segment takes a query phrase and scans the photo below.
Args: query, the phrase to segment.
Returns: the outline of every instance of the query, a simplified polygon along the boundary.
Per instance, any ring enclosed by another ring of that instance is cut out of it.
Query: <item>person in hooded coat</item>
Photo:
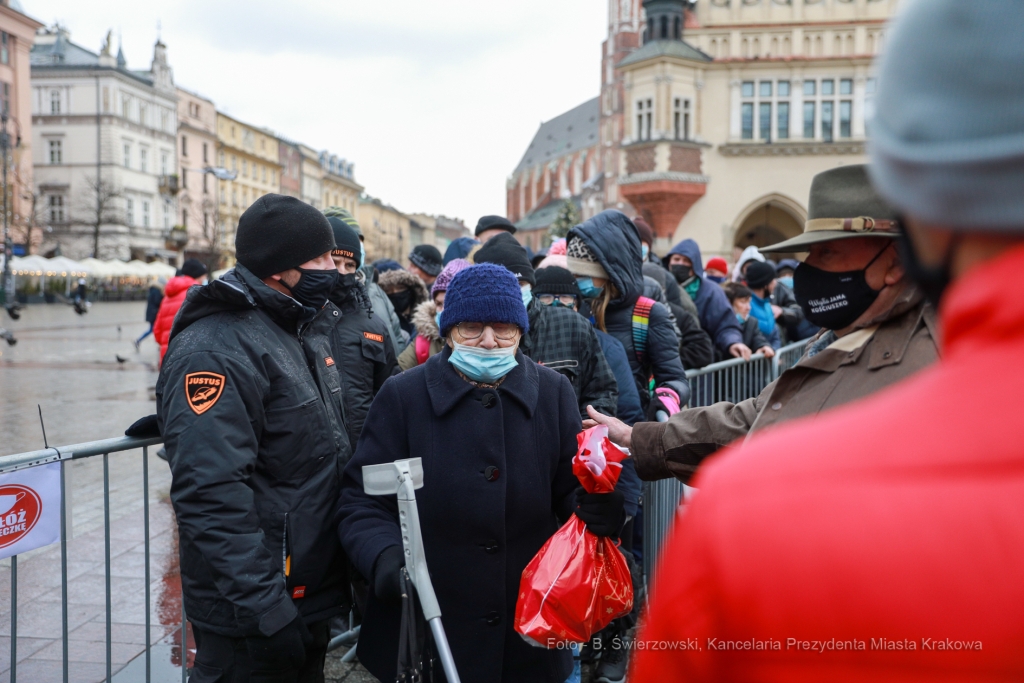
[[[164,293],[153,328],[153,333],[156,340],[160,345],[160,357],[161,363],[167,351],[173,323],[176,315],[185,301],[187,292],[191,286],[205,284],[207,276],[207,270],[205,265],[195,259],[187,259],[181,269],[182,274],[171,278],[165,286]]]
[[[701,327],[710,335],[716,347],[725,358],[734,357],[749,358],[752,352],[743,342],[743,335],[731,306],[720,287],[704,277],[701,252],[696,242],[692,239],[685,239],[674,246],[665,259],[665,264],[675,279],[695,303]]]
[[[416,494],[425,555],[457,670],[466,683],[563,683],[573,666],[568,650],[532,647],[513,628],[522,571],[544,544],[574,512],[599,536],[615,536],[624,521],[622,493],[576,495],[578,482],[571,469],[581,423],[575,395],[567,378],[528,359],[517,347],[530,325],[517,279],[502,266],[487,263],[466,268],[455,276],[448,288],[440,328],[447,341],[445,349],[425,363],[388,380],[372,405],[357,452],[344,471],[337,527],[342,544],[372,587],[357,646],[361,663],[381,681],[395,681],[402,604],[398,578],[404,559],[396,496],[370,496],[363,491],[362,467],[415,457],[422,458],[423,486]],[[496,354],[481,360],[478,351]]]
[[[416,334],[416,329],[412,321],[412,315],[417,306],[430,298],[426,285],[420,278],[401,268],[396,268],[381,273],[378,282],[392,304],[399,319],[401,329],[403,333],[401,344],[403,351]]]
[[[652,301],[643,348],[638,349],[633,339],[642,338],[634,333],[634,308],[642,294],[644,285],[639,234],[631,220],[618,210],[606,210],[572,229],[568,234],[567,253],[568,270],[576,277],[583,295],[589,299],[597,328],[615,337],[626,350],[643,407],[646,411],[651,403],[649,379],[653,374],[656,386],[674,382],[687,386],[687,381],[679,353],[679,339],[664,306]]]

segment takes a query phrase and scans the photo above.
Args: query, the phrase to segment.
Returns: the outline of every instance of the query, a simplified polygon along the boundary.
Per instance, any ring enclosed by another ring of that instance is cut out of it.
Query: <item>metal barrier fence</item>
[[[808,340],[781,347],[772,359],[765,358],[763,354],[756,354],[747,361],[737,358],[713,364],[700,369],[686,372],[691,388],[690,408],[709,406],[720,401],[736,402],[755,397],[784,371],[795,364],[804,353]],[[672,478],[643,484],[643,568],[645,579],[651,576],[664,540],[676,517],[680,501],[687,487],[676,479]]]
[[[109,456],[114,453],[142,448],[143,484],[142,489],[143,503],[145,598],[145,682],[150,683],[152,676],[151,629],[152,623],[149,482],[149,447],[161,443],[161,438],[137,438],[121,437],[94,442],[49,448],[42,450],[0,457],[0,474],[60,461],[61,477],[61,526],[60,531],[62,614],[61,622],[62,660],[62,681],[69,682],[69,661],[68,542],[69,538],[67,500],[68,464],[73,460],[102,456],[103,465],[104,569],[105,599],[105,680],[110,682],[113,674],[112,639],[111,546],[110,494]],[[18,556],[11,556],[10,683],[17,681],[18,660]],[[181,681],[185,683],[187,654],[186,628],[181,627]],[[185,624],[184,607],[182,603],[180,626]]]

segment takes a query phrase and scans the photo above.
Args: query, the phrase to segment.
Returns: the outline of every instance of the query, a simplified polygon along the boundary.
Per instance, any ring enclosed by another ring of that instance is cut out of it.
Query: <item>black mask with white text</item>
[[[794,273],[794,296],[810,323],[829,330],[841,330],[853,324],[875,301],[881,290],[873,290],[866,281],[865,271],[891,246],[887,244],[863,269],[843,272],[829,272],[804,263],[800,264]]]

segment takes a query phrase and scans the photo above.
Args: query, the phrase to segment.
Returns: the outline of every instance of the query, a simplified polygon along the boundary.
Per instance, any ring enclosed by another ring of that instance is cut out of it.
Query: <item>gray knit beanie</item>
[[[1024,182],[1024,39],[1020,38],[1024,19],[1024,3],[1020,0],[986,0],[977,3],[960,0],[910,0],[893,24],[879,68],[879,83],[871,132],[872,179],[880,193],[893,205],[915,218],[947,226],[1002,231],[1024,231],[1024,201],[1020,198]]]

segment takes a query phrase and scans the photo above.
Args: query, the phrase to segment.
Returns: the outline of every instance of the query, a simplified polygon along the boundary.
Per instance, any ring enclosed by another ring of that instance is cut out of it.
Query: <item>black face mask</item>
[[[951,281],[950,268],[952,256],[960,237],[955,236],[951,241],[941,266],[935,267],[924,266],[919,259],[912,241],[905,229],[900,233],[899,246],[903,264],[909,278],[919,286],[927,299],[934,307],[938,307],[941,297]]]
[[[413,292],[410,290],[406,290],[401,292],[393,293],[387,295],[394,308],[396,313],[400,315],[406,312],[411,306],[413,298]]]
[[[690,279],[694,275],[692,267],[679,264],[670,266],[670,271],[677,282],[677,283],[681,284]]]
[[[831,330],[840,330],[853,324],[875,301],[880,292],[871,288],[866,282],[865,271],[891,246],[887,244],[863,269],[843,272],[828,272],[804,263],[800,264],[794,273],[794,295],[810,323]]]
[[[295,269],[300,273],[300,279],[295,285],[289,288],[292,297],[303,305],[320,310],[327,302],[330,294],[338,280],[339,274],[337,270],[333,268],[326,270],[314,270],[299,268]]]

